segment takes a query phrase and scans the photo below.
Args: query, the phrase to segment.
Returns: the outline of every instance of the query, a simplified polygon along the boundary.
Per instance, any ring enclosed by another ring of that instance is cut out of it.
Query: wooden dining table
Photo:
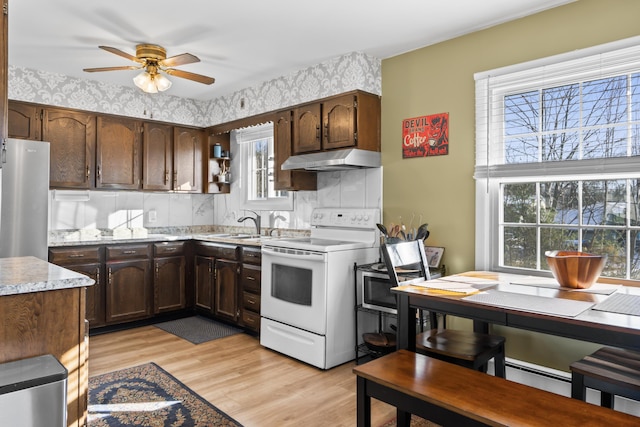
[[[546,278],[539,278],[503,273],[474,271],[446,277],[451,281],[472,289],[469,294],[440,289],[434,289],[413,285],[401,286],[391,289],[397,298],[397,348],[415,351],[416,321],[417,309],[472,319],[475,332],[488,332],[490,324],[500,325],[611,346],[640,351],[640,311],[634,314],[610,311],[606,306],[619,305],[610,303],[616,302],[628,306],[640,306],[640,287],[596,283],[589,290],[569,290],[553,284]]]

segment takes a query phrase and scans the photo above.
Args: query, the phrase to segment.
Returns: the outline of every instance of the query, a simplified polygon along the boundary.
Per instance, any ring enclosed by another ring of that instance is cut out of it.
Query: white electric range
[[[260,342],[264,346],[323,369],[328,369],[355,358],[354,317],[355,293],[354,265],[376,262],[379,258],[379,233],[376,226],[380,221],[380,209],[336,208],[317,208],[312,212],[310,237],[273,239],[263,243],[262,250],[261,332]]]

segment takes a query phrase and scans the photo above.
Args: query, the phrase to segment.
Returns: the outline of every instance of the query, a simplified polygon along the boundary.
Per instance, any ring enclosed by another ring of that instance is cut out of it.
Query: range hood
[[[381,156],[380,152],[358,149],[340,149],[313,153],[291,156],[281,166],[281,170],[298,170],[302,169],[312,171],[326,171],[343,170],[367,168],[375,168],[381,166]]]

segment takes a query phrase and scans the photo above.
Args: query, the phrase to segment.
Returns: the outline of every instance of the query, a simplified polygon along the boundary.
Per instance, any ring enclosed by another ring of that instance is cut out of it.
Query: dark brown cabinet
[[[186,308],[186,284],[185,269],[186,263],[184,253],[184,242],[166,242],[154,244],[154,313],[157,314],[179,310]]]
[[[102,326],[105,324],[105,312],[104,308],[105,294],[105,285],[101,249],[99,246],[85,246],[81,247],[61,248],[53,248],[49,249],[49,262],[62,266],[66,268],[86,275],[92,278],[95,282],[94,286],[87,287],[86,298],[86,318],[89,322],[91,328]]]
[[[120,246],[106,246],[106,253],[106,320],[108,324],[148,318],[152,315],[152,281],[148,245],[122,245]]]
[[[59,109],[53,109],[45,108],[42,113],[42,140],[50,142],[50,187],[57,188],[89,189],[93,187],[95,176],[96,116],[92,114]]]
[[[214,315],[219,318],[227,320],[231,322],[236,323],[239,317],[238,302],[238,262],[221,259],[216,259],[215,264],[214,293]]]
[[[259,332],[260,328],[261,284],[261,255],[260,248],[250,248],[244,247],[242,255],[242,268],[240,278],[241,300],[241,313],[240,324],[247,329],[254,332]]]
[[[322,116],[320,103],[304,105],[293,110],[294,119],[293,122],[294,130],[293,134],[295,135],[294,140],[295,142],[292,147],[293,154],[299,154],[322,150]]]
[[[196,255],[194,263],[195,275],[195,308],[208,314],[213,314],[213,299],[214,259],[209,257]]]
[[[14,101],[8,102],[8,137],[12,138],[36,140],[40,140],[41,126],[40,121],[41,109],[34,105]]]
[[[239,317],[238,291],[240,248],[231,244],[202,242],[195,242],[195,274],[196,308],[207,314],[237,324]]]
[[[294,130],[292,142],[292,153],[297,154],[319,151],[348,148],[355,148],[376,151],[380,151],[380,101],[379,96],[359,91],[349,93],[328,98],[321,101],[302,105],[294,109]]]
[[[121,117],[97,116],[96,188],[113,189],[141,189],[141,125],[139,121]]]
[[[146,190],[161,190],[168,191],[172,189],[173,166],[173,127],[169,125],[154,123],[144,123],[143,129],[143,181],[142,188]]]
[[[282,170],[280,167],[285,160],[292,154],[292,139],[293,131],[292,116],[293,112],[290,109],[276,114],[274,120],[274,149],[275,153],[274,180],[274,188],[277,190],[308,190],[312,191],[317,189],[317,174],[314,172],[293,170]]]
[[[177,191],[192,192],[202,192],[202,178],[203,162],[202,158],[203,146],[203,138],[204,132],[198,129],[179,127],[174,127],[173,172],[173,189]]]

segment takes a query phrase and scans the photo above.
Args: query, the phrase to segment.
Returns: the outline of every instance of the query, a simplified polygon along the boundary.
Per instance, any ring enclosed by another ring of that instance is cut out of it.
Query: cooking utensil
[[[428,230],[428,224],[424,224],[420,225],[416,233],[416,240],[422,240],[426,239],[429,235],[430,234]]]
[[[376,224],[377,228],[381,231],[384,237],[387,238],[389,237],[387,228],[382,224]]]

